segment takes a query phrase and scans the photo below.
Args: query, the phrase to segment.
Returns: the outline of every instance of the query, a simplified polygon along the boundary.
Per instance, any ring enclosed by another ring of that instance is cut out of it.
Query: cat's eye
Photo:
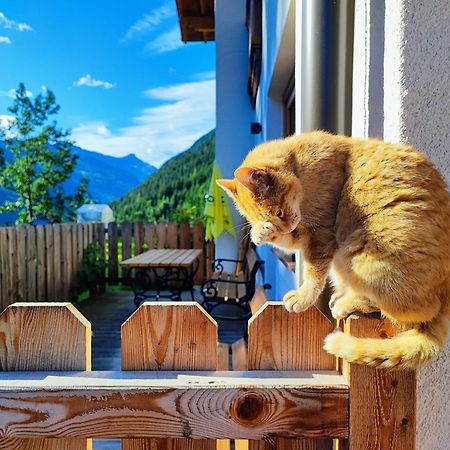
[[[281,219],[282,219],[284,215],[283,210],[279,209],[276,214],[277,217]]]

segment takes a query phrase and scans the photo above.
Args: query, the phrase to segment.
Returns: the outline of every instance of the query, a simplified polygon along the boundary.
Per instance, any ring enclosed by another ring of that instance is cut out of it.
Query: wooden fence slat
[[[195,277],[195,283],[200,284],[204,281],[205,275],[205,266],[204,243],[204,226],[202,222],[198,222],[194,224],[193,231],[193,248],[203,250],[199,258],[199,267]]]
[[[78,271],[81,270],[81,267],[78,263],[78,256],[77,251],[78,247],[77,244],[78,237],[77,224],[71,224],[72,232],[72,241],[71,245],[72,259],[72,270],[71,279],[72,281],[70,295],[72,299],[76,299],[78,295]]]
[[[0,285],[1,289],[0,293],[1,297],[1,303],[2,309],[9,305],[11,303],[8,296],[8,263],[9,255],[8,257],[7,236],[7,231],[5,227],[0,227]]]
[[[364,365],[348,364],[344,367],[348,377],[351,400],[350,405],[350,427],[349,450],[415,450],[416,402],[416,371],[402,371],[388,372],[384,370],[376,369]],[[378,320],[361,318],[357,320],[347,320],[345,324],[345,332],[357,337],[380,338],[388,338],[397,334],[398,330],[387,320]]]
[[[72,229],[70,225],[64,224],[62,227],[62,262],[63,266],[62,281],[62,289],[64,294],[63,301],[70,301],[71,299],[70,295],[72,288],[72,253],[71,255],[72,247]]]
[[[157,243],[157,247],[158,249],[162,249],[166,248],[167,239],[167,235],[166,232],[167,232],[165,223],[158,223],[156,226]]]
[[[180,244],[179,248],[182,249],[187,249],[191,248],[191,230],[188,222],[182,222],[179,227],[180,233]]]
[[[61,280],[63,275],[62,270],[61,261],[62,257],[61,242],[61,225],[57,224],[53,224],[53,243],[54,241],[53,250],[53,257],[54,265],[53,269],[54,273],[55,299],[59,300],[63,299],[63,293],[61,287]],[[81,253],[82,258],[82,249],[80,249]]]
[[[37,301],[37,289],[36,278],[37,274],[36,253],[36,231],[34,226],[26,226],[26,238],[27,256],[26,260],[27,268],[27,292],[25,298],[26,301]]]
[[[138,309],[122,326],[121,332],[122,338],[122,370],[217,370],[218,360],[218,336],[217,323],[195,302],[161,302],[157,304],[144,303]],[[201,441],[177,440],[172,442],[168,440],[132,439],[122,439],[122,450],[170,449],[175,448],[179,450],[215,450],[217,442],[213,440]]]
[[[126,260],[132,256],[132,222],[126,222],[122,224],[122,261]],[[127,283],[128,270],[121,267],[122,274],[121,277],[123,283]]]
[[[77,370],[91,370],[91,331],[89,322],[69,303],[15,303],[7,308],[0,316],[0,371],[31,371],[54,370],[58,371]],[[81,439],[26,439],[0,438],[0,449],[5,450],[17,449],[24,450],[89,450],[93,447],[91,440]]]
[[[100,256],[105,262],[105,227],[103,223],[99,223],[97,224],[96,233],[96,241],[98,242],[100,250]],[[99,284],[100,292],[104,292],[105,290],[106,283],[105,276],[105,272],[103,271],[100,276],[99,280]]]
[[[45,226],[36,226],[36,235],[37,257],[37,301],[48,301],[46,285],[46,257],[45,246],[46,242],[45,237]]]
[[[144,236],[144,224],[140,222],[136,222],[135,224],[134,222],[134,232],[135,250],[134,255],[138,255],[142,253],[143,252]]]
[[[24,296],[26,289],[26,232],[24,226],[18,226],[16,229],[17,245],[17,249],[16,253],[17,257],[17,267],[18,289],[18,300],[22,301],[26,300]]]
[[[17,250],[16,231],[14,227],[7,227],[8,247],[8,265],[9,277],[8,275],[9,282],[8,295],[11,303],[17,300],[17,284],[18,280],[17,273]]]
[[[248,335],[248,370],[333,370],[335,366],[335,358],[323,350],[323,338],[335,329],[333,325],[317,308],[312,307],[300,314],[289,313],[281,302],[268,302],[249,320]],[[276,448],[287,448],[295,450],[331,450],[333,444],[331,440],[287,440],[276,438]],[[249,441],[249,450],[270,450],[269,444],[264,441]]]
[[[56,299],[55,292],[54,262],[54,229],[50,224],[46,228],[45,238],[46,240],[46,259],[47,263],[46,270],[46,274],[47,296],[47,301],[53,301]]]
[[[155,248],[155,225],[152,223],[145,223],[144,240],[144,242],[149,250]]]
[[[206,266],[206,277],[211,278],[213,271],[212,265],[215,258],[215,246],[214,241],[211,240],[206,242],[206,259],[207,257]]]
[[[83,236],[83,251],[84,251],[89,243],[89,233],[88,224],[82,224]]]
[[[178,227],[176,223],[172,222],[167,224],[167,234],[166,241],[170,249],[177,249],[178,247]]]
[[[112,222],[108,224],[108,283],[114,285],[118,283],[118,239],[117,224]]]

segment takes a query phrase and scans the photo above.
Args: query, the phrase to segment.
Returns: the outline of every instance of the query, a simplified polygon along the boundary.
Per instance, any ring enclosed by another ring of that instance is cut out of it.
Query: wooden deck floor
[[[122,323],[136,310],[133,301],[133,295],[131,291],[123,291],[121,292],[107,293],[92,297],[76,306],[81,313],[91,322],[93,332],[92,341],[92,370],[121,370],[120,330]],[[231,343],[242,337],[246,324],[241,322],[220,321],[218,325],[219,329],[219,341]],[[94,450],[120,450],[120,440],[94,440]],[[190,300],[190,295],[186,294],[184,300]],[[194,298],[199,298],[198,291]]]

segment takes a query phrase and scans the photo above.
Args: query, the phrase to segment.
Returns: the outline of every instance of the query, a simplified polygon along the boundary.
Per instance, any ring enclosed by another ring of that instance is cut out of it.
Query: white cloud
[[[102,87],[106,89],[110,89],[116,86],[116,84],[111,83],[107,81],[103,81],[94,79],[90,74],[86,74],[74,83],[74,85],[80,87],[80,86],[95,87]]]
[[[16,98],[16,90],[13,88],[12,88],[7,91],[0,91],[0,96],[7,97],[14,99]],[[26,91],[26,96],[29,98],[33,97],[33,93],[31,91],[27,90]]]
[[[145,51],[158,54],[163,53],[169,52],[177,49],[183,46],[184,44],[181,39],[181,34],[178,25],[177,25],[170,30],[160,35],[150,42],[145,46]]]
[[[168,0],[163,5],[156,9],[150,14],[145,15],[134,24],[130,27],[124,36],[121,40],[123,42],[130,40],[138,36],[152,31],[166,19],[173,17],[175,14],[175,10],[173,4],[173,0]]]
[[[216,77],[216,72],[214,71],[209,71],[205,72],[201,72],[193,75],[193,79],[196,80],[208,80],[215,79]]]
[[[10,38],[6,36],[0,36],[0,44],[3,43],[7,44],[11,44],[12,42]]]
[[[4,13],[0,12],[0,27],[4,28],[5,29],[11,29],[21,31],[32,31],[32,27],[25,23],[20,23],[6,17]]]
[[[133,119],[133,125],[114,131],[110,130],[105,122],[90,122],[82,124],[72,130],[72,136],[79,146],[114,156],[122,156],[132,153],[153,165],[158,166],[177,153],[188,148],[197,139],[210,130],[215,127],[215,80],[204,80],[190,83],[154,88],[144,92],[145,96],[153,100],[160,100],[159,105],[150,107],[143,110]]]
[[[0,113],[0,131],[4,131],[5,133],[5,137],[8,138],[13,138],[14,136],[14,132],[12,131],[8,131],[8,130],[11,125],[15,120],[15,117],[10,115],[1,115]]]

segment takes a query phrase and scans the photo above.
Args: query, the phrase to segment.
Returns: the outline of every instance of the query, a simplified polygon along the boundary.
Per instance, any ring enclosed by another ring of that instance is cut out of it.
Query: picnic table
[[[192,300],[194,300],[194,278],[199,266],[199,260],[202,250],[196,249],[153,249],[121,262],[122,268],[127,270],[127,276],[134,293],[134,302],[137,307],[144,301],[148,299],[158,300],[162,298],[181,301],[181,295],[183,291],[190,291]]]

